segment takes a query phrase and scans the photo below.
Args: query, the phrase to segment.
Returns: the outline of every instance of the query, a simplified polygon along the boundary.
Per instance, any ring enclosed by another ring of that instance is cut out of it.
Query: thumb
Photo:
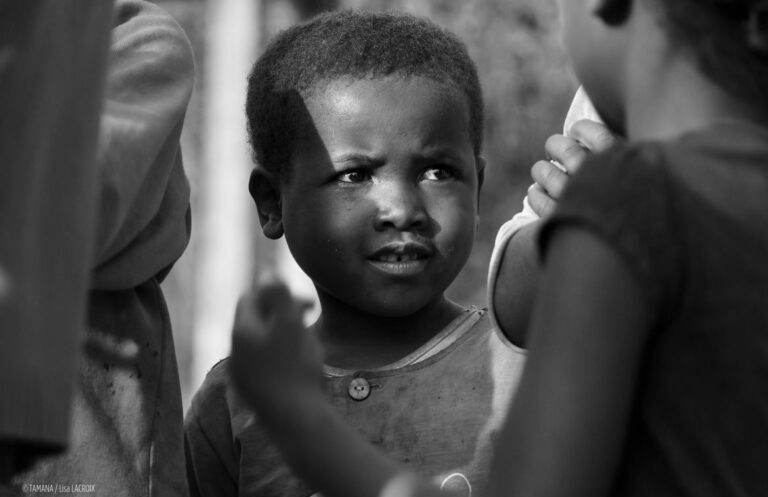
[[[266,320],[293,310],[294,300],[290,290],[286,284],[273,273],[264,273],[258,277],[254,283],[253,292],[255,296],[256,308],[260,318]]]
[[[583,119],[574,123],[570,129],[569,136],[591,151],[596,153],[604,151],[611,147],[617,140],[616,135],[604,124],[593,120]]]

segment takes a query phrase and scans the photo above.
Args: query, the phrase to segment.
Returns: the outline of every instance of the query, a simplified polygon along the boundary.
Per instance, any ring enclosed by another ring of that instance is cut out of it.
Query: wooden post
[[[194,229],[200,234],[197,257],[197,272],[195,288],[196,314],[194,330],[194,349],[191,381],[193,390],[199,386],[208,370],[218,361],[229,354],[231,326],[238,297],[250,283],[254,269],[254,231],[257,225],[253,204],[248,194],[247,184],[252,165],[247,141],[244,108],[247,75],[256,56],[261,27],[262,0],[214,0],[207,2],[208,40],[204,68],[204,158],[200,176],[195,181],[200,208],[195,214]]]

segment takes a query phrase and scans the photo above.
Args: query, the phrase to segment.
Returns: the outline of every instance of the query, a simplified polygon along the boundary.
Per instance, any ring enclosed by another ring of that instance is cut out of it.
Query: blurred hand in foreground
[[[274,276],[262,276],[240,300],[237,307],[233,329],[230,368],[233,383],[246,402],[263,416],[280,415],[283,409],[291,409],[292,399],[313,396],[322,392],[322,365],[319,352],[319,345],[303,323],[304,314],[311,304],[294,298],[286,285]]]

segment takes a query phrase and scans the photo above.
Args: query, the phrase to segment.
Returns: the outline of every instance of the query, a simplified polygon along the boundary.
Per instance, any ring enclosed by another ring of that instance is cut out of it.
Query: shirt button
[[[359,401],[365,400],[370,394],[370,385],[368,381],[364,378],[360,377],[356,377],[351,380],[348,387],[348,393],[350,397],[354,400]]]

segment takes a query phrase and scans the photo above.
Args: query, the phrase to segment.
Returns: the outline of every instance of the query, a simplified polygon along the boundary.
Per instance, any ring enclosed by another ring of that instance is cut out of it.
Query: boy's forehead
[[[290,149],[290,162],[302,164],[301,168],[317,169],[351,156],[376,162],[394,154],[405,154],[413,158],[418,157],[455,156],[470,160],[474,153],[470,128],[469,105],[461,90],[452,85],[422,77],[388,77],[379,78],[341,78],[330,81],[303,96],[300,112],[296,114]]]
[[[463,90],[457,85],[448,81],[441,81],[422,75],[407,75],[395,73],[390,75],[374,77],[357,77],[347,76],[321,81],[307,92],[303,92],[303,97],[306,107],[310,109],[321,107],[333,107],[336,111],[347,112],[354,112],[360,110],[361,106],[366,106],[378,102],[386,101],[388,96],[397,103],[402,99],[406,99],[414,94],[427,95],[431,98],[444,99],[452,104],[457,104],[469,111],[469,101]]]

